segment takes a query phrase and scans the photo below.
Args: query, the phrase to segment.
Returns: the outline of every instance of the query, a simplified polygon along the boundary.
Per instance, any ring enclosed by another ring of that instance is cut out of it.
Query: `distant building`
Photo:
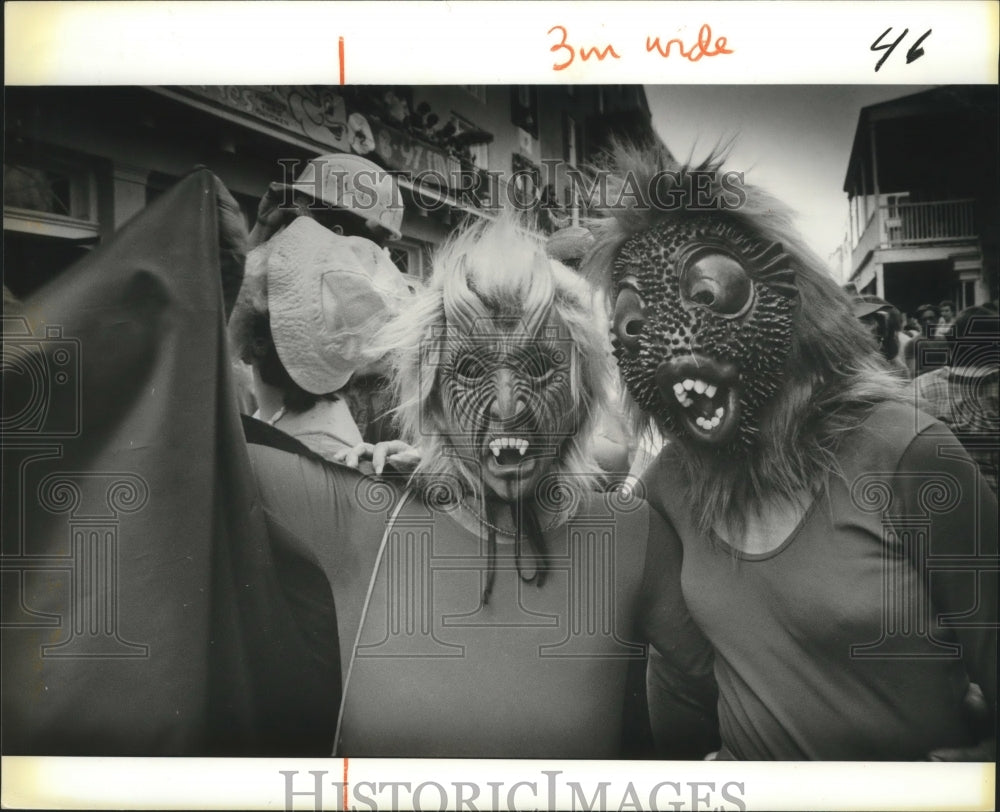
[[[851,277],[851,246],[849,229],[845,227],[845,231],[840,243],[827,255],[827,265],[833,277],[838,283],[847,284]]]
[[[878,294],[909,314],[922,303],[952,300],[959,309],[997,298],[1000,177],[998,173],[998,107],[996,87],[955,86],[937,88],[861,109],[844,183],[850,206],[850,275],[846,282],[862,292]]]
[[[461,219],[505,198],[534,210],[540,227],[553,228],[578,218],[581,201],[571,177],[573,167],[583,165],[615,134],[642,141],[653,135],[645,93],[639,86],[391,86],[9,87],[5,89],[4,228],[4,282],[18,297],[28,294],[100,242],[199,163],[214,171],[234,194],[252,227],[258,201],[270,181],[290,179],[309,158],[336,151],[356,151],[400,176],[406,210],[401,239],[390,248],[401,269],[418,277],[426,274],[428,253]]]

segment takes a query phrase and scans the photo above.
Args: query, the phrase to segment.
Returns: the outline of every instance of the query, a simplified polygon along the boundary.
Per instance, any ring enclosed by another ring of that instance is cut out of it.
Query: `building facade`
[[[528,212],[543,230],[574,222],[585,205],[573,169],[584,165],[615,135],[636,140],[652,136],[649,108],[641,86],[475,86],[328,87],[324,86],[80,87],[7,87],[4,180],[4,283],[18,298],[29,294],[101,242],[195,166],[207,166],[225,183],[241,205],[250,228],[260,198],[270,181],[291,181],[308,159],[333,152],[360,153],[399,176],[405,212],[402,238],[389,247],[400,269],[420,278],[427,274],[429,252],[465,217],[478,216],[507,201]]]
[[[957,86],[937,88],[861,109],[844,185],[849,197],[850,283],[860,292],[877,294],[910,314],[922,303],[953,302],[958,309],[995,300],[998,294],[998,240],[1000,180],[997,160],[998,112],[996,87]]]

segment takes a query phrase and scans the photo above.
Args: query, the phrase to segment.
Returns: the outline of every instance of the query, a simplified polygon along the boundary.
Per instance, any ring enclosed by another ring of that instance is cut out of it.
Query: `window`
[[[571,166],[577,166],[579,159],[579,126],[571,116],[565,115],[563,123],[563,145],[564,143],[563,155],[564,161]]]
[[[959,303],[960,310],[975,305],[975,280],[966,280],[961,283],[961,295]]]
[[[477,127],[468,119],[452,111],[450,120],[455,127],[455,132],[452,137],[463,142],[463,149],[468,150],[468,156],[475,168],[482,170],[488,169],[489,163],[489,152],[488,147],[493,138],[491,134]],[[464,134],[465,138],[458,138]]]
[[[96,233],[96,191],[92,172],[82,166],[63,161],[33,158],[25,161],[13,160],[4,162],[4,207],[5,229],[25,230],[29,227],[18,228],[16,224],[32,221],[37,225],[31,228],[33,233],[51,233],[57,236],[84,236]],[[8,224],[10,219],[15,225]]]
[[[393,262],[403,273],[420,281],[429,274],[430,268],[429,256],[430,250],[428,245],[412,240],[404,239],[393,243],[388,246],[389,253]]]
[[[462,85],[463,89],[479,102],[485,104],[486,102],[486,85]]]
[[[537,92],[536,88],[526,85],[516,85],[511,87],[511,119],[514,124],[527,132],[534,138],[538,138],[538,125]]]
[[[541,175],[540,168],[520,154],[514,153],[512,157],[512,175],[511,180],[512,188],[508,192],[509,198],[514,205],[521,209],[531,208],[538,200],[541,194]]]
[[[84,161],[33,154],[29,157],[6,156],[4,166],[3,254],[4,284],[16,297],[24,297],[85,256],[99,241],[96,180],[93,171]]]

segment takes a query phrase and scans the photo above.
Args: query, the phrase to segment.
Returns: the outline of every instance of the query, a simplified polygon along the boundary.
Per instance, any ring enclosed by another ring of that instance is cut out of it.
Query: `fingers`
[[[372,458],[372,462],[375,473],[379,475],[382,473],[388,457],[397,453],[407,447],[406,444],[399,441],[379,442],[374,448]]]
[[[394,467],[401,471],[412,470],[421,459],[419,452],[413,447],[401,440],[394,440],[378,443],[374,448],[372,459],[373,468],[376,474],[381,474],[387,461],[392,463]]]
[[[387,462],[399,471],[404,472],[413,470],[423,457],[416,448],[400,440],[394,440],[374,444],[363,442],[349,449],[343,449],[332,456],[333,461],[355,468],[359,467],[361,461],[371,460],[375,475],[381,475]]]
[[[422,458],[421,454],[415,450],[389,455],[387,458],[387,462],[391,463],[399,472],[409,473],[416,469]]]
[[[369,443],[362,442],[349,449],[344,449],[335,453],[332,458],[335,462],[340,463],[352,468],[358,468],[362,460],[371,458],[374,447]]]

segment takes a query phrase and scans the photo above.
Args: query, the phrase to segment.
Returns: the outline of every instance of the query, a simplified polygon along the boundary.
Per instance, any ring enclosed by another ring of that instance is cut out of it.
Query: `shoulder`
[[[912,402],[885,402],[875,406],[861,424],[849,434],[843,446],[849,453],[860,453],[867,457],[879,456],[898,457],[912,442],[914,438],[935,424],[941,426],[937,420],[920,409]]]
[[[642,475],[640,493],[650,504],[659,515],[670,518],[686,515],[687,488],[686,481],[681,472],[680,455],[682,453],[676,443],[667,443]]]
[[[942,422],[911,403],[886,403],[876,407],[862,425],[847,438],[839,455],[845,473],[857,475],[862,473],[889,472],[932,466],[944,455],[952,457],[965,457],[966,453],[949,428]]]
[[[604,517],[614,522],[616,527],[645,533],[649,522],[650,511],[648,502],[633,489],[618,488],[613,490],[588,492],[582,500],[571,521],[593,521]]]
[[[266,459],[276,462],[284,460],[286,464],[295,464],[307,467],[317,466],[341,477],[356,478],[371,474],[370,464],[364,463],[357,469],[331,461],[295,437],[275,427],[249,416],[241,415],[244,437],[251,451],[251,457],[257,459]]]
[[[325,459],[294,438],[275,428],[254,419],[244,417],[244,428],[249,456],[258,490],[267,505],[273,508],[282,507],[284,512],[299,510],[310,510],[336,503],[340,512],[356,503],[365,504],[373,499],[378,503],[383,502],[382,492],[398,492],[402,490],[401,476],[374,477],[370,463],[363,463],[361,468],[357,469]]]

